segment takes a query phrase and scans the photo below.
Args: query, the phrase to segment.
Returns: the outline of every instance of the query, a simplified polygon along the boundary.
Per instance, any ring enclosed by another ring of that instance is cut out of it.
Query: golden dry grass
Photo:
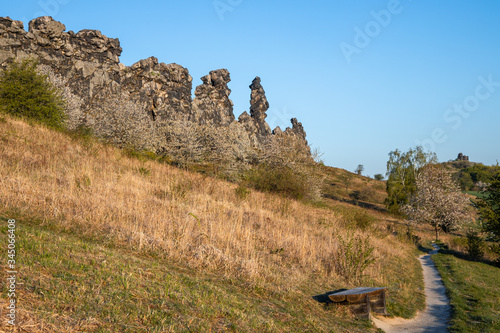
[[[401,297],[399,301],[411,296],[413,286],[397,280],[402,265],[413,270],[415,266],[412,262],[414,247],[385,231],[385,223],[366,230],[357,230],[338,213],[330,209],[318,208],[281,197],[252,191],[243,201],[234,193],[237,185],[185,171],[157,162],[127,157],[122,150],[91,140],[80,140],[39,126],[35,126],[7,117],[5,122],[0,123],[0,212],[15,210],[36,216],[42,220],[55,222],[61,229],[75,230],[92,235],[105,235],[115,242],[125,244],[138,251],[154,251],[194,269],[202,269],[240,278],[251,284],[272,285],[274,290],[281,291],[300,288],[313,282],[326,288],[349,287],[362,282],[372,285],[395,287]],[[337,235],[344,237],[355,235],[368,238],[377,259],[360,280],[346,281],[335,272],[334,261],[338,246]]]

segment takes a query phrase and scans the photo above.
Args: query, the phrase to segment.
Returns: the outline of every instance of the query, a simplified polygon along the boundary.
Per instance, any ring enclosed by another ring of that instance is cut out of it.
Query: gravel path
[[[447,332],[448,322],[450,314],[450,307],[449,300],[445,293],[445,288],[432,260],[430,255],[438,253],[439,248],[437,245],[433,244],[434,249],[429,254],[419,257],[423,270],[426,299],[426,308],[423,312],[419,312],[416,317],[412,319],[390,318],[373,318],[374,325],[388,333],[410,332],[413,333],[436,333]]]

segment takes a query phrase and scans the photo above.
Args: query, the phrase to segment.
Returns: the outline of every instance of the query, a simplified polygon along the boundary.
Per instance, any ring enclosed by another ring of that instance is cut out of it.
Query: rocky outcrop
[[[305,141],[306,139],[306,133],[302,125],[296,118],[291,118],[292,128],[287,128],[284,133],[287,134],[291,135],[295,137],[300,140]]]
[[[192,115],[191,120],[195,121],[201,124],[211,124],[219,126],[226,126],[235,120],[233,112],[233,104],[229,97],[231,91],[228,87],[227,84],[231,81],[229,71],[226,69],[221,69],[212,71],[207,75],[201,78],[203,84],[196,87],[195,96],[192,107]]]
[[[277,135],[291,135],[307,147],[304,128],[296,119],[292,119],[292,127],[283,131],[276,129],[273,134],[265,120],[269,105],[259,77],[255,78],[251,85],[250,115],[245,111],[236,122],[233,112],[233,104],[230,98],[230,73],[225,69],[215,70],[201,78],[202,84],[196,87],[194,100],[192,97],[192,79],[187,69],[179,65],[161,63],[154,57],[142,60],[128,67],[118,62],[122,51],[119,39],[107,37],[97,30],[83,30],[77,33],[72,31],[66,32],[65,25],[46,16],[32,20],[29,24],[29,30],[25,32],[23,22],[0,17],[0,70],[6,68],[11,61],[34,58],[50,72],[51,78],[63,85],[67,95],[74,99],[68,109],[68,127],[73,128],[81,126],[90,127],[95,134],[120,146],[128,146],[160,152],[171,148],[165,143],[174,123],[192,123],[198,125],[225,128],[235,136],[234,143],[245,151],[260,147]]]
[[[187,120],[191,113],[191,101],[192,78],[186,68],[176,64],[171,64],[159,63],[157,58],[151,57],[147,59],[142,60],[123,70],[119,78],[119,82],[126,91],[130,92],[132,99],[143,105],[146,112],[151,115],[153,121],[162,121],[176,119]]]
[[[73,31],[65,32],[66,28],[62,23],[55,21],[50,17],[45,16],[32,20],[29,24],[29,29],[27,33],[24,29],[24,24],[20,21],[15,21],[8,18],[0,18],[0,35],[2,40],[0,46],[7,47],[5,51],[15,52],[18,57],[25,57],[35,53],[43,60],[56,62],[63,61],[65,57],[82,60],[110,64],[118,64],[122,50],[118,39],[114,39],[106,37],[96,30],[83,30],[75,34]],[[7,59],[0,59],[4,61]]]
[[[266,112],[269,108],[269,104],[266,97],[265,92],[262,86],[260,77],[256,77],[250,86],[251,91],[250,110],[250,114],[254,121],[257,128],[258,135],[263,136],[268,136],[272,133],[269,126],[266,122],[265,119],[267,116]]]
[[[469,161],[469,156],[462,154],[464,153],[459,153],[457,159],[454,161]]]

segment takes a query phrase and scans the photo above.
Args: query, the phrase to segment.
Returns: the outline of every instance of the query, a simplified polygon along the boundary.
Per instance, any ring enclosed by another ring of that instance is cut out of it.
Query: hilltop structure
[[[95,135],[121,146],[128,146],[160,152],[171,149],[165,141],[174,126],[190,124],[230,130],[233,138],[242,149],[263,149],[268,141],[277,136],[287,136],[296,140],[308,151],[305,131],[298,119],[291,119],[292,127],[282,131],[279,127],[272,132],[265,120],[269,105],[259,77],[255,78],[250,86],[251,90],[250,113],[244,112],[236,121],[228,85],[230,74],[227,69],[218,69],[201,78],[202,84],[196,87],[193,100],[192,95],[192,79],[187,69],[177,64],[159,63],[156,57],[141,60],[128,67],[118,62],[122,51],[119,39],[107,37],[97,30],[83,30],[77,33],[72,31],[66,32],[65,25],[45,15],[29,22],[29,29],[25,32],[23,22],[13,20],[8,17],[0,18],[0,70],[5,69],[11,61],[36,58],[52,79],[64,85],[71,107],[67,108],[68,128],[89,127]]]
[[[462,154],[464,153],[459,153],[457,159],[454,161],[469,161],[469,156]]]

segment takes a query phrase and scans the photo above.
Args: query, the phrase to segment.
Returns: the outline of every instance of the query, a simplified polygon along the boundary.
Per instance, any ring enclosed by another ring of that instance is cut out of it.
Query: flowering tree
[[[437,240],[439,234],[439,230],[446,232],[456,229],[469,217],[470,200],[461,192],[459,186],[453,181],[449,172],[437,165],[431,164],[424,167],[418,175],[416,179],[416,192],[409,198],[409,203],[403,206],[403,211],[410,222],[417,223],[427,223],[434,227]]]

